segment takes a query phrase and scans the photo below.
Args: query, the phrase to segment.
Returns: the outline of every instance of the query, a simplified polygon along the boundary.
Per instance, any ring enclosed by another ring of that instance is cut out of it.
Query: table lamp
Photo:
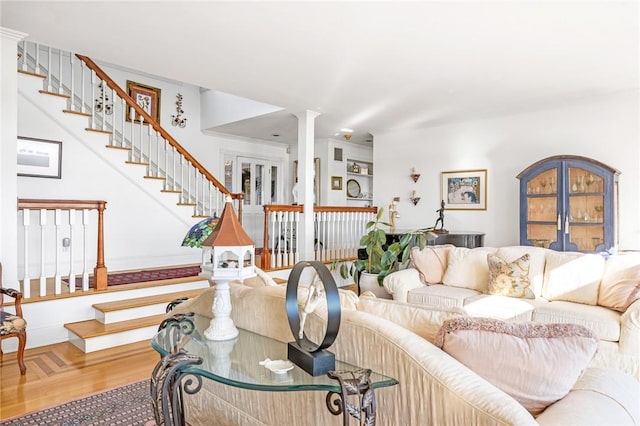
[[[255,246],[253,241],[243,229],[235,213],[231,199],[227,198],[223,212],[211,234],[201,244],[202,254],[201,275],[207,277],[214,288],[214,295],[212,307],[213,317],[208,328],[204,331],[204,335],[207,339],[217,341],[234,339],[239,333],[230,316],[232,309],[229,291],[229,285],[232,280],[243,280],[256,275],[255,268]]]

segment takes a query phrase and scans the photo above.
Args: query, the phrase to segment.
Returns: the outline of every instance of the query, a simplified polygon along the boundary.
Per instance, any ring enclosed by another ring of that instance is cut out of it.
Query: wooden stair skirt
[[[91,305],[96,312],[96,319],[65,324],[69,337],[69,341],[86,353],[150,339],[156,334],[159,325],[164,317],[167,304],[173,300],[184,297],[193,298],[200,294],[205,288],[197,289],[123,300]]]

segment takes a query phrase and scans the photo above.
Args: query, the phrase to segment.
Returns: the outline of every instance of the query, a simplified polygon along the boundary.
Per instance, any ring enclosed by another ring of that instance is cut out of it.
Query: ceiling
[[[122,1],[0,1],[1,26],[30,34],[28,39],[83,54],[97,60],[282,107],[282,111],[217,127],[215,131],[265,140],[295,143],[298,134],[295,113],[308,109],[321,113],[316,120],[316,138],[342,137],[341,128],[353,128],[353,141],[365,143],[378,133],[403,129],[418,128],[547,108],[610,93],[639,89],[639,3],[635,1],[531,1],[425,1],[421,2],[379,1],[305,2]]]

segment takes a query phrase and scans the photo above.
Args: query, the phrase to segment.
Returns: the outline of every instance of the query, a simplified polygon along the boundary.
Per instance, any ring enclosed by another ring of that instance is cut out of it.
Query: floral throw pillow
[[[530,288],[529,271],[529,254],[525,254],[511,262],[508,262],[490,252],[487,257],[489,272],[489,283],[487,293],[497,295],[519,298],[535,299],[535,295]]]

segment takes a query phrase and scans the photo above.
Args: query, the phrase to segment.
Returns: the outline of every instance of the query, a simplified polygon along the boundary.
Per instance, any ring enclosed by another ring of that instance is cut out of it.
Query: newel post
[[[107,288],[108,281],[107,274],[107,268],[104,262],[104,231],[103,214],[106,207],[106,201],[98,202],[98,227],[97,250],[97,261],[94,270],[95,290],[103,290]]]

